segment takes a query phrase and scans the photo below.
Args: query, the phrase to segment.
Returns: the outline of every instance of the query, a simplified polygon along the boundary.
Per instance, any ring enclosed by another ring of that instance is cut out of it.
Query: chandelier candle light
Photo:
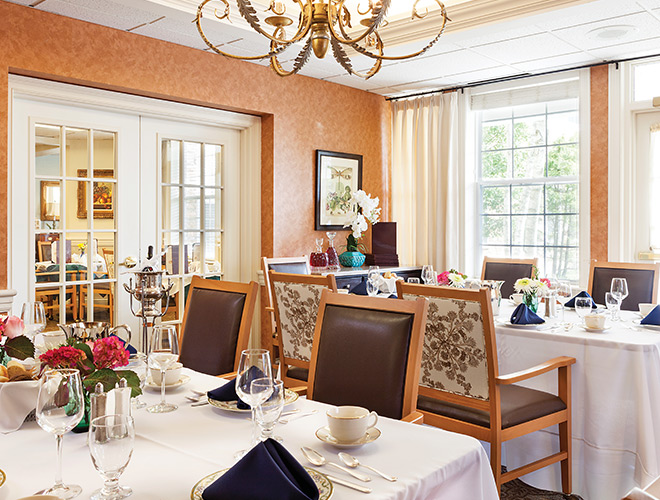
[[[391,23],[385,18],[392,0],[369,0],[364,4],[357,0],[271,0],[261,19],[250,0],[234,0],[240,14],[251,28],[269,41],[269,50],[265,54],[250,56],[238,56],[224,51],[209,40],[202,26],[203,14],[212,12],[217,19],[231,21],[229,0],[204,0],[198,7],[195,23],[203,40],[216,53],[232,58],[254,61],[269,58],[271,67],[279,76],[287,76],[297,73],[309,60],[312,50],[317,58],[323,59],[330,47],[337,62],[349,73],[367,79],[379,71],[383,61],[396,61],[412,58],[424,53],[436,43],[444,31],[448,19],[444,4],[439,0],[411,0],[409,19],[391,20],[392,25],[428,18],[437,21],[437,31],[434,37],[418,51],[403,55],[386,55],[379,30]],[[283,68],[278,59],[286,49],[299,42],[304,44],[294,61],[292,70],[288,71]],[[364,72],[356,71],[348,54],[366,56],[371,67]],[[288,3],[296,12],[286,11]],[[297,27],[293,30],[294,19],[297,19]]]

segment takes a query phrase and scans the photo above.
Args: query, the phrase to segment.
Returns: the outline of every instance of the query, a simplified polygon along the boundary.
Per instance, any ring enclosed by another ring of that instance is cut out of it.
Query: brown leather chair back
[[[590,293],[597,304],[605,304],[605,293],[610,291],[612,278],[625,278],[627,281],[629,294],[623,301],[621,307],[622,310],[638,311],[638,303],[656,303],[655,289],[657,280],[657,273],[656,269],[643,269],[607,267],[601,267],[596,263],[593,268],[592,279],[592,283]]]
[[[493,261],[485,260],[483,265],[482,280],[490,280],[505,281],[501,288],[502,297],[507,298],[515,292],[514,285],[517,280],[521,278],[531,278],[534,263],[530,262],[520,263],[522,262]]]
[[[414,398],[410,398],[418,380],[419,360],[411,368],[411,360],[419,359],[421,344],[421,331],[426,304],[423,300],[417,304],[418,310],[398,310],[396,299],[383,299],[333,294],[324,291],[323,296],[336,303],[322,303],[318,321],[308,388],[308,398],[335,405],[353,405],[365,407],[383,416],[400,419],[414,410],[417,394],[414,390]]]
[[[258,285],[254,282],[247,284],[234,283],[212,280],[205,280],[196,276],[192,280],[181,331],[181,339],[180,362],[186,367],[211,375],[217,375],[233,372],[236,368],[237,355],[246,348],[255,304]]]
[[[306,262],[291,262],[287,263],[268,263],[268,269],[277,272],[281,273],[300,274],[309,274],[308,266]]]

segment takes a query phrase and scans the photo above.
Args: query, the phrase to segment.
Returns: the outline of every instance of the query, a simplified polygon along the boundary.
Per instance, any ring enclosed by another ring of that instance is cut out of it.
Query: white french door
[[[638,113],[635,120],[635,133],[636,137],[635,162],[636,205],[635,209],[636,243],[636,251],[644,253],[649,252],[656,254],[660,253],[660,225],[657,220],[660,209],[660,199],[657,194],[660,187],[660,111]]]

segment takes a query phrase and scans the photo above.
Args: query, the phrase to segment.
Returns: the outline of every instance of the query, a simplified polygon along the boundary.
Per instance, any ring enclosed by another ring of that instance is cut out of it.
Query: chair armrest
[[[570,366],[576,362],[576,359],[572,357],[560,356],[525,370],[518,371],[507,375],[503,375],[496,378],[496,383],[502,385],[509,385],[531,378],[558,368]]]
[[[215,376],[218,378],[220,378],[228,380],[237,376],[237,372],[236,371],[232,372],[231,372]]]
[[[294,392],[300,396],[305,396],[307,391],[307,386],[299,386],[295,387],[289,387],[288,389]]]
[[[424,422],[424,415],[420,412],[415,411],[407,415],[400,420],[402,421],[417,424],[423,424]]]
[[[265,311],[269,312],[274,313],[274,308],[270,306],[265,306]]]

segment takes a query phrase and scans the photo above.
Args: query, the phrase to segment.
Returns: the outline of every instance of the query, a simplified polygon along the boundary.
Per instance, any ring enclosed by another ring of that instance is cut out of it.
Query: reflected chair
[[[502,484],[556,462],[561,462],[562,488],[565,494],[571,493],[571,378],[570,367],[576,360],[571,357],[558,357],[526,370],[502,376],[498,374],[497,349],[491,304],[490,291],[486,289],[472,290],[406,284],[399,281],[397,285],[398,298],[410,301],[424,297],[429,300],[422,355],[420,384],[417,408],[424,416],[425,423],[450,431],[466,434],[490,443],[490,461],[499,493]],[[503,442],[557,424],[559,425],[559,452],[505,473],[501,472],[501,446]],[[515,384],[550,371],[558,369],[558,395],[523,387]]]
[[[660,276],[660,264],[649,264],[614,262],[600,262],[593,260],[590,267],[588,290],[597,304],[605,304],[605,293],[610,291],[612,278],[626,278],[628,286],[629,296],[621,303],[621,310],[638,311],[638,303],[657,303],[658,291],[658,284]]]
[[[308,377],[309,363],[311,358],[314,332],[318,314],[321,294],[324,289],[337,290],[334,274],[325,276],[282,273],[271,270],[268,274],[271,287],[280,351],[281,378],[284,383],[285,387],[302,386],[307,382]]]
[[[493,258],[484,257],[481,276],[481,280],[488,280],[505,281],[501,288],[502,297],[507,298],[515,292],[514,285],[517,280],[521,278],[530,278],[532,275],[533,267],[537,266],[538,258],[527,259]]]
[[[237,369],[241,351],[247,349],[259,285],[253,281],[247,284],[215,280],[193,276],[191,282],[180,332],[180,362],[186,367],[211,375],[225,375]]]
[[[277,339],[276,321],[274,312],[272,292],[269,275],[270,270],[282,273],[297,274],[303,274],[307,275],[311,274],[308,257],[306,254],[300,257],[272,258],[262,257],[262,269],[266,291],[266,299],[264,307],[264,311],[268,318],[267,320],[270,327],[272,342],[271,357],[273,361],[276,359],[276,350],[280,348]]]
[[[323,290],[315,331],[307,394],[307,398],[334,405],[352,405],[365,407],[381,416],[422,424],[423,416],[415,411],[417,398],[423,331],[426,318],[427,300],[407,301],[333,293],[328,290]]]

